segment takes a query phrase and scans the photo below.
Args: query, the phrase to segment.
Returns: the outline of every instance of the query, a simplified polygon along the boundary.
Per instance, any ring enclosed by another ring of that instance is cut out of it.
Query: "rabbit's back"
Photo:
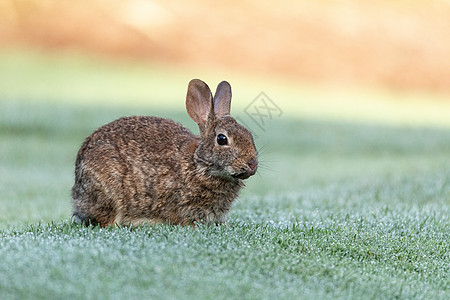
[[[78,152],[75,169],[75,184],[72,189],[72,193],[75,211],[74,216],[80,222],[98,224],[104,226],[108,224],[121,223],[162,222],[168,218],[158,208],[165,208],[170,211],[170,204],[164,202],[177,200],[177,194],[170,192],[179,188],[184,181],[182,171],[192,167],[192,157],[199,141],[197,137],[180,124],[167,119],[152,117],[125,117],[112,122],[100,128],[87,138]],[[164,193],[171,193],[170,197]]]

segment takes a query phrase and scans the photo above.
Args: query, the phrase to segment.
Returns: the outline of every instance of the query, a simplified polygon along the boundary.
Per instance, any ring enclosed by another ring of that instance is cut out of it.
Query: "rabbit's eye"
[[[228,144],[228,140],[226,136],[223,134],[219,134],[217,137],[217,143],[220,145],[226,145]]]

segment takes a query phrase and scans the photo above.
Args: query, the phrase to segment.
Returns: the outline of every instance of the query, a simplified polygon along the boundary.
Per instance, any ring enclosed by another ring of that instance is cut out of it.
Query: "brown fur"
[[[208,86],[202,81],[194,79],[189,84],[186,102],[187,110],[192,119],[198,123],[200,130],[200,137],[196,136],[180,124],[171,120],[147,116],[138,116],[121,118],[101,127],[86,139],[78,152],[75,167],[75,182],[72,191],[75,221],[85,224],[97,224],[104,226],[119,224],[161,223],[166,222],[173,224],[188,225],[198,222],[211,224],[224,222],[233,202],[244,185],[243,180],[256,173],[257,165],[257,155],[252,136],[249,131],[240,125],[230,116],[231,88],[226,81],[219,84],[214,99]],[[228,145],[219,145],[216,140],[218,133],[228,136]]]

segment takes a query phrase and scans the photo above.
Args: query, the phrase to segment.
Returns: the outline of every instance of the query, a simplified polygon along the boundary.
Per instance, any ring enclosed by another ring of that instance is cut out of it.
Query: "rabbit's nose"
[[[253,158],[253,159],[250,160],[247,164],[251,171],[254,172],[256,169],[258,165],[258,161],[257,160]]]

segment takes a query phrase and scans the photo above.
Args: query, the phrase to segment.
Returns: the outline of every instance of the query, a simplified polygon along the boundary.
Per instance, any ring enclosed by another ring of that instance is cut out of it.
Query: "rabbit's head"
[[[257,152],[252,135],[246,128],[236,122],[236,120],[230,116],[231,100],[231,87],[228,82],[222,81],[218,86],[214,98],[206,83],[197,79],[192,79],[189,84],[186,101],[186,105],[187,111],[190,116],[198,125],[200,130],[201,140],[195,152],[194,158],[197,163],[205,167],[205,170],[209,175],[232,179],[245,179],[255,174],[258,165]]]

